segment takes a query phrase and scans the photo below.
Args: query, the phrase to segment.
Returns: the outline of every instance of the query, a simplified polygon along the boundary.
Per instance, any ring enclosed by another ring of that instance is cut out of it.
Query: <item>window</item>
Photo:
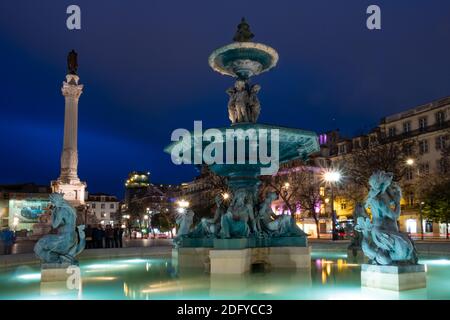
[[[437,112],[436,112],[435,116],[436,120],[436,124],[439,126],[442,126],[444,124],[445,120],[445,115],[444,111],[439,111]]]
[[[396,134],[396,127],[390,127],[388,131],[388,136],[390,137],[394,137]]]
[[[369,137],[369,141],[370,145],[373,145],[377,143],[377,136],[375,135],[373,135]]]
[[[347,206],[346,207],[346,202],[341,202],[340,207],[341,205],[341,210],[346,210]]]
[[[361,143],[359,139],[357,140],[355,140],[354,143],[354,148],[357,149],[361,148]]]
[[[406,172],[405,173],[405,179],[408,181],[413,180],[413,170],[411,168],[407,168]]]
[[[422,117],[420,118],[419,119],[419,130],[421,131],[425,131],[427,127],[427,117]]]
[[[437,165],[439,172],[439,173],[444,174],[448,172],[449,170],[449,164],[447,159],[446,158],[442,158],[438,160],[437,161]]]
[[[423,163],[419,165],[419,173],[423,175],[429,174],[429,163]]]
[[[444,150],[446,146],[446,137],[444,136],[438,136],[440,137],[436,137],[435,146],[436,150]]]
[[[105,216],[105,212],[102,211],[101,214],[101,218],[105,218],[106,214]]]
[[[105,209],[105,204],[103,202],[101,205],[101,209]]]
[[[411,122],[409,121],[407,121],[403,123],[403,133],[408,134],[411,130]]]
[[[407,196],[407,205],[410,206],[414,206],[414,195],[413,193],[409,193]]]
[[[412,156],[413,154],[413,145],[411,144],[406,144],[405,146],[404,144],[404,148],[403,150],[406,156]]]
[[[320,194],[321,196],[325,196],[325,188],[324,187],[320,187]]]
[[[94,203],[93,202],[91,206],[94,210],[96,208],[96,204]]]
[[[428,140],[421,140],[423,141],[419,141],[419,150],[420,154],[423,154],[428,153],[429,149],[428,148]]]
[[[339,145],[339,154],[343,154],[346,153],[346,147],[347,147],[344,143],[343,145]]]
[[[114,209],[115,207],[114,203],[111,203],[110,205],[110,209]]]

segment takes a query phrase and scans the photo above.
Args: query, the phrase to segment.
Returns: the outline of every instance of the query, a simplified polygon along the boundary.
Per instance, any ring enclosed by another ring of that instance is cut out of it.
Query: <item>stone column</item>
[[[65,98],[65,107],[64,130],[63,148],[61,158],[61,166],[59,179],[51,182],[53,192],[64,193],[64,199],[74,206],[84,205],[86,184],[79,179],[77,170],[78,166],[77,136],[78,132],[78,102],[84,85],[78,84],[80,78],[74,74],[67,74],[61,90],[62,94]]]
[[[61,157],[61,172],[59,180],[62,182],[69,183],[73,181],[79,182],[77,171],[78,162],[77,141],[78,115],[78,104],[79,98],[82,92],[83,86],[78,84],[79,78],[77,75],[68,74],[61,90],[63,95],[65,98],[65,109],[64,132],[64,138],[63,149]]]

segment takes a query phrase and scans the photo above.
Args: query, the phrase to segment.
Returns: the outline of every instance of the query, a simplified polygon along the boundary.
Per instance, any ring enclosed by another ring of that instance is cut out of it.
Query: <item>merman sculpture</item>
[[[67,264],[77,264],[75,257],[81,253],[85,247],[85,240],[84,225],[80,225],[76,228],[76,214],[74,208],[63,198],[63,194],[57,193],[52,193],[49,197],[52,206],[51,221],[52,229],[57,229],[57,234],[50,234],[43,237],[37,242],[34,248],[35,253],[43,263]]]
[[[417,264],[418,260],[417,253],[414,244],[407,234],[399,232],[397,221],[400,215],[400,210],[401,190],[398,184],[393,181],[393,174],[382,171],[378,171],[373,173],[369,180],[370,190],[365,205],[366,209],[370,207],[372,218],[372,222],[365,211],[357,220],[356,230],[362,233],[363,237],[362,244],[362,249],[364,253],[370,260],[371,264],[384,265],[412,265]]]

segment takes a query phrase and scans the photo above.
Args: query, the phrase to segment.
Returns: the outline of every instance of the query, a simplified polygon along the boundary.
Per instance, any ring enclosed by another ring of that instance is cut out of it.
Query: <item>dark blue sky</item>
[[[122,196],[124,179],[130,170],[149,170],[154,182],[175,183],[190,180],[196,171],[188,166],[174,166],[162,148],[170,142],[170,133],[177,128],[193,129],[193,120],[203,120],[205,128],[228,125],[225,91],[234,81],[211,71],[207,63],[208,55],[218,47],[230,43],[241,16],[246,16],[256,36],[253,40],[273,46],[280,54],[278,67],[254,80],[262,85],[260,96],[262,106],[261,122],[321,131],[339,128],[349,136],[375,126],[382,117],[450,94],[450,1],[398,0],[392,1],[336,0],[248,1],[175,0],[139,1],[100,0],[92,1],[70,0],[1,0],[0,5],[0,183],[18,183],[32,181],[46,185],[59,175],[59,162],[62,143],[64,103],[60,88],[66,72],[66,54],[73,48],[79,52],[79,75],[85,87],[79,106],[79,176],[87,181],[90,192],[107,192]],[[382,31],[369,31],[366,27],[366,7],[376,3],[382,8]],[[69,4],[79,4],[82,11],[82,31],[66,30],[66,9]]]

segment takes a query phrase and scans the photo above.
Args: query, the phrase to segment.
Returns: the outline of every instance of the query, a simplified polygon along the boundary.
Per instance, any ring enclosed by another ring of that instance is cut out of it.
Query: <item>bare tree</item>
[[[405,175],[410,168],[406,165],[408,159],[416,160],[415,140],[404,141],[391,141],[383,142],[354,150],[343,159],[342,164],[348,182],[354,184],[355,188],[364,187],[366,192],[369,188],[368,183],[370,177],[374,171],[381,170],[394,173],[394,181],[400,181]]]
[[[316,227],[317,237],[320,238],[320,229],[319,225],[320,219],[320,205],[323,201],[323,197],[320,191],[322,182],[319,178],[315,169],[316,168],[306,168],[305,173],[303,177],[303,180],[299,183],[300,187],[299,192],[299,202],[302,210],[304,210],[306,214],[314,219]]]

